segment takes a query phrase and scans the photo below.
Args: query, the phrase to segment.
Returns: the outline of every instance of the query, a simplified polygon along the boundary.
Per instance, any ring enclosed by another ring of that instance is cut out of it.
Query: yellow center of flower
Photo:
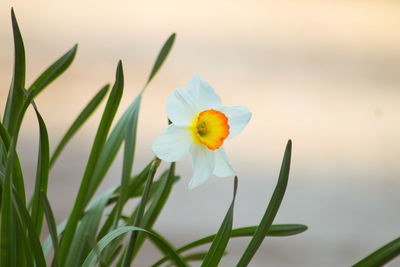
[[[195,142],[205,144],[209,149],[213,150],[218,149],[229,134],[229,130],[228,119],[223,113],[213,109],[209,109],[211,110],[206,110],[199,113],[194,120],[190,128],[193,134],[193,138]]]

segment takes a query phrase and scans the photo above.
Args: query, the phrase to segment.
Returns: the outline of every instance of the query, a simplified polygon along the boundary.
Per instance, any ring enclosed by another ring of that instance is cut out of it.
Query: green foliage
[[[289,175],[291,156],[292,142],[289,140],[286,147],[282,164],[279,176],[278,182],[272,196],[265,213],[256,231],[247,248],[243,254],[237,265],[238,266],[247,266],[250,261],[257,251],[269,230],[270,227],[277,213],[283,198],[287,185]]]
[[[176,37],[174,32],[165,42],[141,91],[113,126],[114,121],[124,89],[124,75],[121,61],[117,64],[115,81],[109,93],[110,84],[106,84],[89,102],[73,122],[50,156],[49,138],[46,125],[33,99],[67,69],[73,61],[77,51],[77,44],[52,64],[35,80],[31,86],[25,89],[25,51],[22,36],[13,9],[11,17],[15,48],[14,71],[2,122],[0,122],[0,185],[1,191],[0,262],[0,266],[34,266],[41,267],[49,265],[58,267],[67,266],[108,266],[116,263],[119,266],[131,266],[146,239],[150,240],[165,256],[153,265],[158,266],[166,262],[179,266],[187,266],[190,261],[202,261],[202,266],[217,266],[221,259],[226,253],[227,245],[231,237],[252,237],[249,245],[239,262],[239,266],[247,265],[266,236],[286,236],[298,234],[306,230],[306,226],[297,224],[285,225],[272,225],[286,189],[290,164],[291,141],[288,142],[277,186],[261,223],[255,226],[232,229],[233,223],[234,205],[238,183],[237,176],[234,181],[233,200],[217,233],[197,240],[177,249],[163,236],[157,233],[153,228],[179,178],[175,173],[176,164],[172,163],[161,175],[156,175],[161,159],[155,158],[136,175],[132,174],[134,161],[140,106],[144,92],[164,63],[172,48]],[[108,93],[108,98],[96,133],[77,195],[70,214],[57,226],[51,203],[47,196],[47,190],[50,170],[67,144],[96,110]],[[16,149],[18,136],[28,106],[33,106],[39,125],[39,147],[34,190],[27,205],[23,174]],[[121,147],[124,142],[121,183],[94,198],[97,190],[106,175]],[[192,252],[186,255],[182,253],[208,243],[212,243],[207,251]],[[40,240],[44,219],[48,228],[49,236],[41,245]],[[133,198],[138,198],[138,204],[126,214],[128,201]],[[130,233],[129,242],[124,242],[123,238]]]
[[[234,182],[233,198],[232,202],[224,219],[217,233],[214,238],[210,248],[205,256],[201,266],[217,266],[223,256],[231,234],[233,221],[233,212],[234,204],[236,196],[238,183],[238,179],[236,176]]]
[[[396,239],[383,246],[367,256],[363,259],[353,265],[354,267],[373,266],[381,266],[387,263],[394,258],[400,254],[400,238],[396,238]]]

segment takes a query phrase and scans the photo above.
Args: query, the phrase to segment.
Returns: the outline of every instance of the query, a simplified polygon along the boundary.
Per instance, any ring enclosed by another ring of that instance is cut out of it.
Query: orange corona
[[[193,134],[193,138],[196,143],[201,143],[207,146],[209,149],[214,150],[218,149],[223,143],[229,134],[229,130],[228,119],[222,112],[212,109],[206,110],[199,113],[194,120],[190,128]]]

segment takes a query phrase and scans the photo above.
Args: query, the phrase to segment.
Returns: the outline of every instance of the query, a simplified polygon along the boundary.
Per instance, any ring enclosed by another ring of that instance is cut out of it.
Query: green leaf
[[[287,186],[290,168],[292,143],[290,139],[286,146],[278,181],[266,211],[256,231],[247,248],[243,254],[237,266],[247,266],[263,241],[277,213],[281,203]]]
[[[25,266],[34,267],[34,263],[35,261],[33,257],[33,252],[32,250],[30,241],[26,235],[26,228],[19,219],[15,219],[17,227],[17,240],[18,254],[16,266]]]
[[[122,63],[120,61],[117,67],[116,76],[116,80],[108,100],[96,134],[89,158],[74,206],[67,223],[63,238],[61,242],[60,251],[60,262],[64,263],[67,257],[73,237],[75,233],[78,222],[90,198],[87,197],[88,190],[90,183],[93,178],[93,174],[96,167],[99,163],[99,157],[102,151],[110,128],[122,96],[124,81],[123,76]]]
[[[100,223],[104,210],[110,196],[114,192],[115,188],[111,188],[104,193],[91,204],[86,213],[83,217],[78,227],[75,235],[71,245],[70,251],[67,258],[66,262],[63,264],[66,266],[80,266],[92,247],[91,246],[92,243],[95,243],[96,239],[96,232]]]
[[[152,163],[151,161],[140,173],[132,178],[130,182],[129,191],[134,193],[139,191],[138,190],[141,186],[145,182]],[[117,206],[114,206],[113,210],[112,210],[100,231],[98,236],[98,240],[100,239],[109,232],[115,219],[114,219],[116,215],[117,210]],[[117,187],[116,192],[118,192],[119,188],[118,189]],[[107,204],[110,204],[110,200],[109,203]]]
[[[136,138],[138,117],[138,113],[139,109],[135,109],[135,111],[129,116],[127,126],[125,130],[125,141],[123,163],[123,167],[121,181],[120,192],[120,196],[117,204],[117,212],[114,223],[114,228],[117,228],[118,224],[124,205],[128,199],[129,191],[129,184],[133,165],[135,148],[136,144]]]
[[[147,229],[151,229],[157,217],[165,203],[171,189],[172,185],[170,185],[171,181],[174,183],[179,180],[179,176],[173,176],[171,179],[171,176],[175,168],[175,163],[173,170],[171,168],[163,172],[159,179],[152,183],[147,203],[153,198],[151,204],[146,211],[143,217],[142,221],[141,226]],[[110,265],[111,259],[110,257],[113,251],[119,247],[123,237],[115,240],[113,244],[106,250],[103,256],[104,263]],[[145,237],[140,233],[138,233],[137,241],[135,247],[131,261],[133,260],[140,248],[145,239]],[[132,225],[138,212],[138,206],[130,216],[124,219],[127,226],[128,225]],[[135,192],[143,194],[144,189],[145,188],[141,187],[135,191]],[[115,207],[109,216],[114,216],[115,211]]]
[[[14,47],[15,51],[14,64],[14,71],[11,85],[9,94],[7,100],[5,112],[4,111],[3,123],[5,127],[10,133],[13,136],[16,120],[23,102],[24,98],[23,89],[25,86],[25,51],[23,41],[19,27],[16,19],[15,14],[13,9],[11,9],[11,15],[12,25],[14,37]]]
[[[22,120],[21,114],[21,107],[23,106],[24,96],[23,89],[25,85],[25,53],[23,41],[13,8],[11,10],[11,17],[14,39],[14,48],[15,52],[14,61],[14,71],[9,93],[7,99],[7,101],[3,119],[3,125],[9,134],[10,138],[15,136],[15,143],[17,143],[17,136],[20,125],[20,120]],[[13,168],[15,169],[13,182],[24,204],[25,202],[25,192],[23,178],[18,158],[16,155]],[[0,159],[7,154],[4,150],[0,150]],[[3,131],[2,131],[2,138],[4,133]]]
[[[153,78],[159,70],[167,57],[174,43],[176,35],[174,32],[167,40],[163,46],[153,66],[152,70],[146,83],[146,85],[150,83]]]
[[[111,166],[125,137],[126,128],[128,123],[129,118],[131,114],[135,112],[139,109],[141,100],[141,93],[139,95],[128,108],[124,113],[115,126],[111,132],[106,142],[98,160],[98,164],[96,166],[94,170],[93,177],[87,191],[86,196],[87,199],[90,199],[94,194],[104,178],[108,170]]]
[[[163,63],[167,57],[173,45],[175,38],[176,34],[174,32],[168,39],[163,46],[154,64],[150,75],[145,85],[138,95],[130,105],[124,113],[110,134],[108,138],[103,151],[100,156],[99,163],[96,167],[91,184],[90,185],[87,194],[87,198],[90,199],[93,195],[104,178],[107,172],[114,160],[118,152],[125,137],[126,128],[130,117],[132,113],[138,112],[141,102],[142,95],[145,90],[150,82],[161,67]]]
[[[394,258],[400,254],[400,237],[399,237],[373,252],[366,257],[355,264],[353,265],[354,267],[373,266],[382,266],[384,265]]]
[[[75,120],[65,134],[56,148],[51,158],[50,163],[50,168],[51,168],[61,152],[65,146],[73,136],[93,113],[97,108],[104,98],[110,86],[111,85],[107,84],[97,93],[82,111]]]
[[[47,129],[45,124],[41,116],[33,102],[33,104],[35,111],[39,124],[40,135],[39,144],[38,160],[37,165],[37,170],[35,184],[35,189],[33,194],[32,203],[32,220],[38,234],[40,237],[44,215],[44,210],[41,199],[40,195],[42,192],[45,196],[47,193],[48,182],[49,172],[49,139]]]
[[[49,253],[52,246],[52,237],[50,236],[48,236],[45,241],[42,245],[42,246],[43,253],[46,257],[48,253]],[[67,221],[67,219],[65,219],[58,225],[57,226],[56,230],[57,236],[59,236],[64,232]]]
[[[0,123],[0,137],[2,142],[3,152],[6,152],[5,154],[6,154],[8,150],[10,145],[11,138],[7,130],[1,122]]]
[[[28,212],[17,194],[14,194],[14,204],[17,211],[19,220],[24,224],[25,224],[28,231],[29,241],[31,242],[31,246],[34,253],[35,262],[37,267],[46,267],[46,264],[39,238],[37,235],[36,230],[32,222]]]
[[[161,160],[157,158],[155,158],[150,168],[145,188],[140,202],[138,206],[138,211],[135,218],[134,225],[135,226],[140,226],[142,221],[142,219],[147,201],[149,197],[150,189],[156,172],[160,164]],[[139,232],[135,231],[133,232],[132,232],[126,252],[122,262],[122,266],[125,267],[129,267],[132,259],[137,239],[138,233]]]
[[[3,175],[2,175],[4,178],[5,174],[5,168],[3,164],[1,164],[2,162],[6,163],[7,155],[9,150],[11,139],[11,138],[7,130],[3,125],[4,124],[0,123],[0,137],[2,145],[2,151],[0,151],[0,155],[4,155],[4,159],[0,159],[0,169],[2,169]],[[22,187],[17,184],[17,190],[20,191],[23,196],[23,200],[24,198],[25,200],[24,187],[22,182]],[[20,166],[18,158],[14,160],[16,161],[14,170],[17,174],[17,168],[19,167],[20,168]],[[18,173],[22,175],[20,169]],[[0,195],[0,200],[1,198],[1,194]],[[17,155],[14,156],[17,157]],[[0,192],[1,193],[1,189]]]
[[[77,48],[78,45],[76,44],[66,53],[55,62],[42,73],[33,83],[29,88],[28,91],[30,92],[35,91],[34,93],[34,97],[35,97],[46,87],[59,76],[69,67],[73,60],[76,54]]]
[[[174,261],[177,266],[186,266],[182,259],[176,254],[174,250],[169,244],[165,243],[164,239],[157,234],[151,231],[141,228],[133,226],[125,226],[116,229],[110,232],[101,239],[97,244],[96,248],[91,251],[85,261],[82,265],[82,267],[89,267],[94,266],[96,259],[96,255],[106,248],[108,244],[110,244],[114,239],[119,237],[119,236],[131,231],[135,232],[136,231],[144,232],[157,242],[169,253],[171,257]]]
[[[199,252],[186,255],[181,258],[186,262],[191,261],[203,261],[206,255],[207,255],[207,251],[203,252]],[[225,252],[224,255],[226,254]],[[171,266],[170,264],[169,266]]]
[[[1,211],[0,248],[0,266],[16,266],[16,250],[17,252],[15,230],[14,226],[15,214],[12,203],[12,183],[13,185],[12,176],[12,171],[14,163],[15,147],[15,139],[12,138],[10,148],[8,152],[6,164],[6,169],[5,178],[2,187]]]
[[[237,177],[235,177],[234,184],[233,200],[227,213],[212,243],[210,248],[201,265],[202,266],[206,266],[208,267],[213,266],[217,266],[223,256],[231,234],[232,229],[234,204],[236,196],[238,181]]]
[[[165,179],[163,178],[167,178],[167,173],[163,174],[162,176],[161,174],[161,178],[153,182],[150,193],[150,196],[154,196],[155,194],[159,194],[160,191],[162,191],[165,185]],[[144,187],[143,183],[137,187],[129,190],[128,200],[133,198],[140,197],[143,193]],[[109,199],[108,205],[110,205],[118,201],[119,198],[119,194],[116,194]],[[175,183],[180,180],[180,176],[176,176],[173,178],[173,182]],[[118,188],[117,188],[116,192],[118,193]],[[128,187],[131,188],[131,186]]]
[[[275,225],[271,225],[271,226],[266,236],[278,237],[295,235],[303,232],[307,230],[307,226],[300,224],[279,224]],[[192,242],[177,249],[176,252],[179,254],[196,247],[212,242],[216,236],[216,234],[213,234]],[[258,227],[259,226],[250,226],[246,227],[238,228],[232,230],[230,237],[232,238],[237,237],[250,237],[254,235]],[[168,260],[168,257],[164,257],[156,263],[151,266],[155,267],[160,265]]]
[[[51,206],[48,200],[46,195],[42,192],[40,193],[42,203],[44,210],[49,231],[54,250],[54,255],[52,263],[52,266],[60,266],[59,262],[58,253],[59,255],[58,237],[54,215],[52,211]]]
[[[144,215],[143,220],[140,226],[146,229],[151,229],[162,210],[168,198],[175,180],[175,164],[173,161],[170,165],[168,175],[163,179],[159,179],[162,183],[151,204]],[[137,243],[134,251],[133,258],[139,250],[145,239],[142,233],[138,233]],[[152,187],[153,189],[153,184]]]

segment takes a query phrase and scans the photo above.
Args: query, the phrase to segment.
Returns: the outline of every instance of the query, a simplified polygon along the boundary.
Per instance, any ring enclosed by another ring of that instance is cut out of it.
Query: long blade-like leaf
[[[132,113],[139,109],[141,100],[141,94],[139,94],[135,100],[131,104],[119,120],[111,132],[107,140],[101,153],[97,164],[94,170],[93,177],[86,193],[86,197],[88,200],[92,197],[104,178],[108,170],[111,166],[117,154],[124,139],[128,120]]]
[[[275,225],[271,225],[271,226],[266,236],[278,237],[295,235],[303,232],[307,230],[307,226],[300,224],[279,224]],[[215,235],[210,235],[190,243],[181,247],[176,250],[177,253],[182,253],[193,248],[212,242],[217,234],[213,234]],[[238,237],[250,237],[254,235],[258,227],[259,226],[248,226],[250,227],[245,227],[233,229],[230,236],[231,238]],[[152,265],[154,267],[159,266],[168,260],[168,257],[165,257]]]
[[[146,85],[150,83],[153,78],[157,73],[161,67],[168,55],[174,43],[176,35],[174,32],[167,40],[163,46],[153,66],[152,70],[146,83]]]
[[[206,266],[208,267],[217,266],[223,256],[231,234],[233,221],[233,212],[237,189],[238,180],[235,176],[234,184],[233,199],[229,209],[220,227],[207,254],[204,259],[201,266]]]
[[[75,120],[67,131],[54,151],[51,157],[50,164],[50,168],[51,168],[61,152],[65,146],[68,142],[84,123],[93,113],[102,101],[108,90],[110,85],[107,84],[97,93],[82,111]]]
[[[400,237],[399,237],[370,254],[366,257],[355,264],[354,263],[353,267],[374,266],[382,266],[384,265],[397,256],[400,255]]]
[[[9,94],[7,100],[5,112],[4,111],[3,123],[6,129],[10,132],[11,136],[13,136],[13,131],[16,123],[16,119],[18,115],[24,99],[23,89],[25,86],[25,71],[26,73],[25,52],[24,45],[20,30],[15,16],[14,10],[12,8],[11,13],[12,26],[14,37],[14,47],[15,51],[14,64],[14,71],[11,85]]]
[[[79,190],[74,206],[69,218],[60,247],[60,262],[64,263],[67,257],[78,222],[86,206],[90,199],[87,198],[88,188],[93,177],[94,170],[99,162],[99,157],[102,151],[110,128],[120,102],[122,96],[124,81],[123,76],[122,63],[120,61],[117,67],[116,76],[116,80],[108,100],[92,147],[88,161]]]
[[[21,223],[25,224],[28,231],[29,240],[31,243],[32,251],[33,251],[36,264],[37,267],[46,267],[46,263],[45,260],[38,235],[37,236],[36,230],[33,224],[30,216],[23,203],[17,194],[14,194],[14,201],[13,205],[18,213],[18,219],[19,219]],[[7,266],[9,265],[4,265]]]
[[[142,220],[141,226],[147,229],[151,229],[165,204],[168,198],[175,180],[175,163],[173,162],[170,166],[167,176],[162,181],[163,183],[159,190],[155,196],[154,199],[149,207],[143,217],[143,222]],[[134,251],[133,258],[139,250],[145,239],[142,233],[138,233],[137,244]]]
[[[1,122],[0,125],[0,137],[3,149],[3,152],[7,152],[9,147],[11,138],[7,130]]]
[[[16,241],[15,230],[14,226],[15,214],[12,203],[12,186],[13,182],[12,177],[13,173],[12,172],[14,163],[15,147],[15,139],[12,138],[10,148],[8,152],[6,164],[5,178],[2,185],[1,212],[1,218],[0,241],[0,266],[15,266],[16,262]]]
[[[91,244],[96,242],[96,232],[103,214],[106,205],[110,196],[114,192],[115,188],[111,188],[104,193],[92,203],[83,217],[78,227],[75,235],[71,245],[71,249],[69,253],[66,262],[63,264],[66,266],[81,266],[82,263],[91,249],[92,249]]]
[[[275,217],[277,213],[281,203],[287,186],[290,168],[292,143],[290,139],[286,146],[279,176],[278,181],[266,211],[254,235],[244,253],[239,261],[237,266],[247,266],[261,244],[270,228]]]
[[[155,158],[151,166],[141,200],[138,207],[138,211],[135,218],[134,225],[136,226],[140,226],[142,221],[142,219],[147,201],[148,200],[151,187],[155,174],[161,162],[161,160],[157,158]],[[126,252],[122,262],[122,266],[125,267],[129,267],[132,259],[137,239],[138,233],[139,232],[135,231],[133,232],[132,232]]]
[[[78,45],[76,44],[67,52],[49,67],[37,78],[29,88],[28,92],[35,91],[34,96],[36,96],[46,87],[59,76],[69,67],[73,60],[76,54],[77,48]]]
[[[55,220],[54,215],[49,202],[46,195],[45,194],[41,192],[40,196],[41,196],[42,205],[43,205],[47,223],[49,231],[53,246],[54,250],[54,258],[53,256],[52,266],[54,266],[58,267],[59,266],[59,262],[58,253],[59,255],[58,237]]]
[[[118,224],[123,208],[123,207],[126,202],[128,198],[129,192],[129,183],[131,175],[133,165],[135,148],[136,144],[136,137],[137,129],[138,115],[139,109],[137,109],[129,116],[127,126],[125,130],[125,141],[123,163],[123,167],[121,181],[120,192],[120,196],[117,204],[117,215],[114,222],[114,228],[117,228]]]
[[[139,191],[139,190],[146,180],[149,171],[152,163],[151,161],[139,174],[135,176],[131,179],[129,187],[129,191],[134,193],[134,194]],[[100,239],[108,233],[112,227],[116,216],[117,216],[117,206],[114,206],[114,207],[110,214],[109,214],[107,219],[103,225],[98,235],[98,240]],[[117,188],[116,191],[117,191],[121,188]]]
[[[158,235],[151,231],[141,228],[133,226],[125,226],[116,229],[110,232],[106,235],[97,243],[97,247],[91,251],[85,261],[82,265],[82,267],[89,267],[94,266],[96,259],[96,255],[102,251],[106,246],[116,238],[128,232],[133,231],[138,231],[146,233],[163,245],[165,250],[168,251],[171,257],[174,261],[177,266],[182,267],[187,266],[171,246],[165,243],[163,239]]]
[[[145,85],[139,94],[129,106],[111,132],[104,147],[104,151],[100,155],[99,163],[96,167],[91,184],[90,185],[87,194],[87,198],[90,199],[93,195],[103,179],[114,160],[118,152],[125,137],[125,134],[128,121],[131,114],[138,111],[140,107],[142,95],[145,90],[150,82],[159,70],[167,57],[173,45],[176,35],[172,34],[165,43],[162,48],[158,55],[148,79]]]
[[[52,237],[50,236],[49,235],[43,243],[42,246],[43,253],[46,257],[48,253],[49,253],[52,246]],[[57,236],[59,236],[64,232],[67,221],[68,220],[63,220],[58,226],[57,224],[56,230]]]
[[[38,160],[37,165],[37,170],[35,184],[35,188],[32,200],[32,220],[38,234],[40,237],[44,216],[44,210],[41,199],[40,194],[42,193],[46,195],[47,193],[48,182],[49,172],[49,139],[47,129],[45,124],[42,118],[35,105],[33,105],[36,113],[39,124],[40,135],[39,144]]]

